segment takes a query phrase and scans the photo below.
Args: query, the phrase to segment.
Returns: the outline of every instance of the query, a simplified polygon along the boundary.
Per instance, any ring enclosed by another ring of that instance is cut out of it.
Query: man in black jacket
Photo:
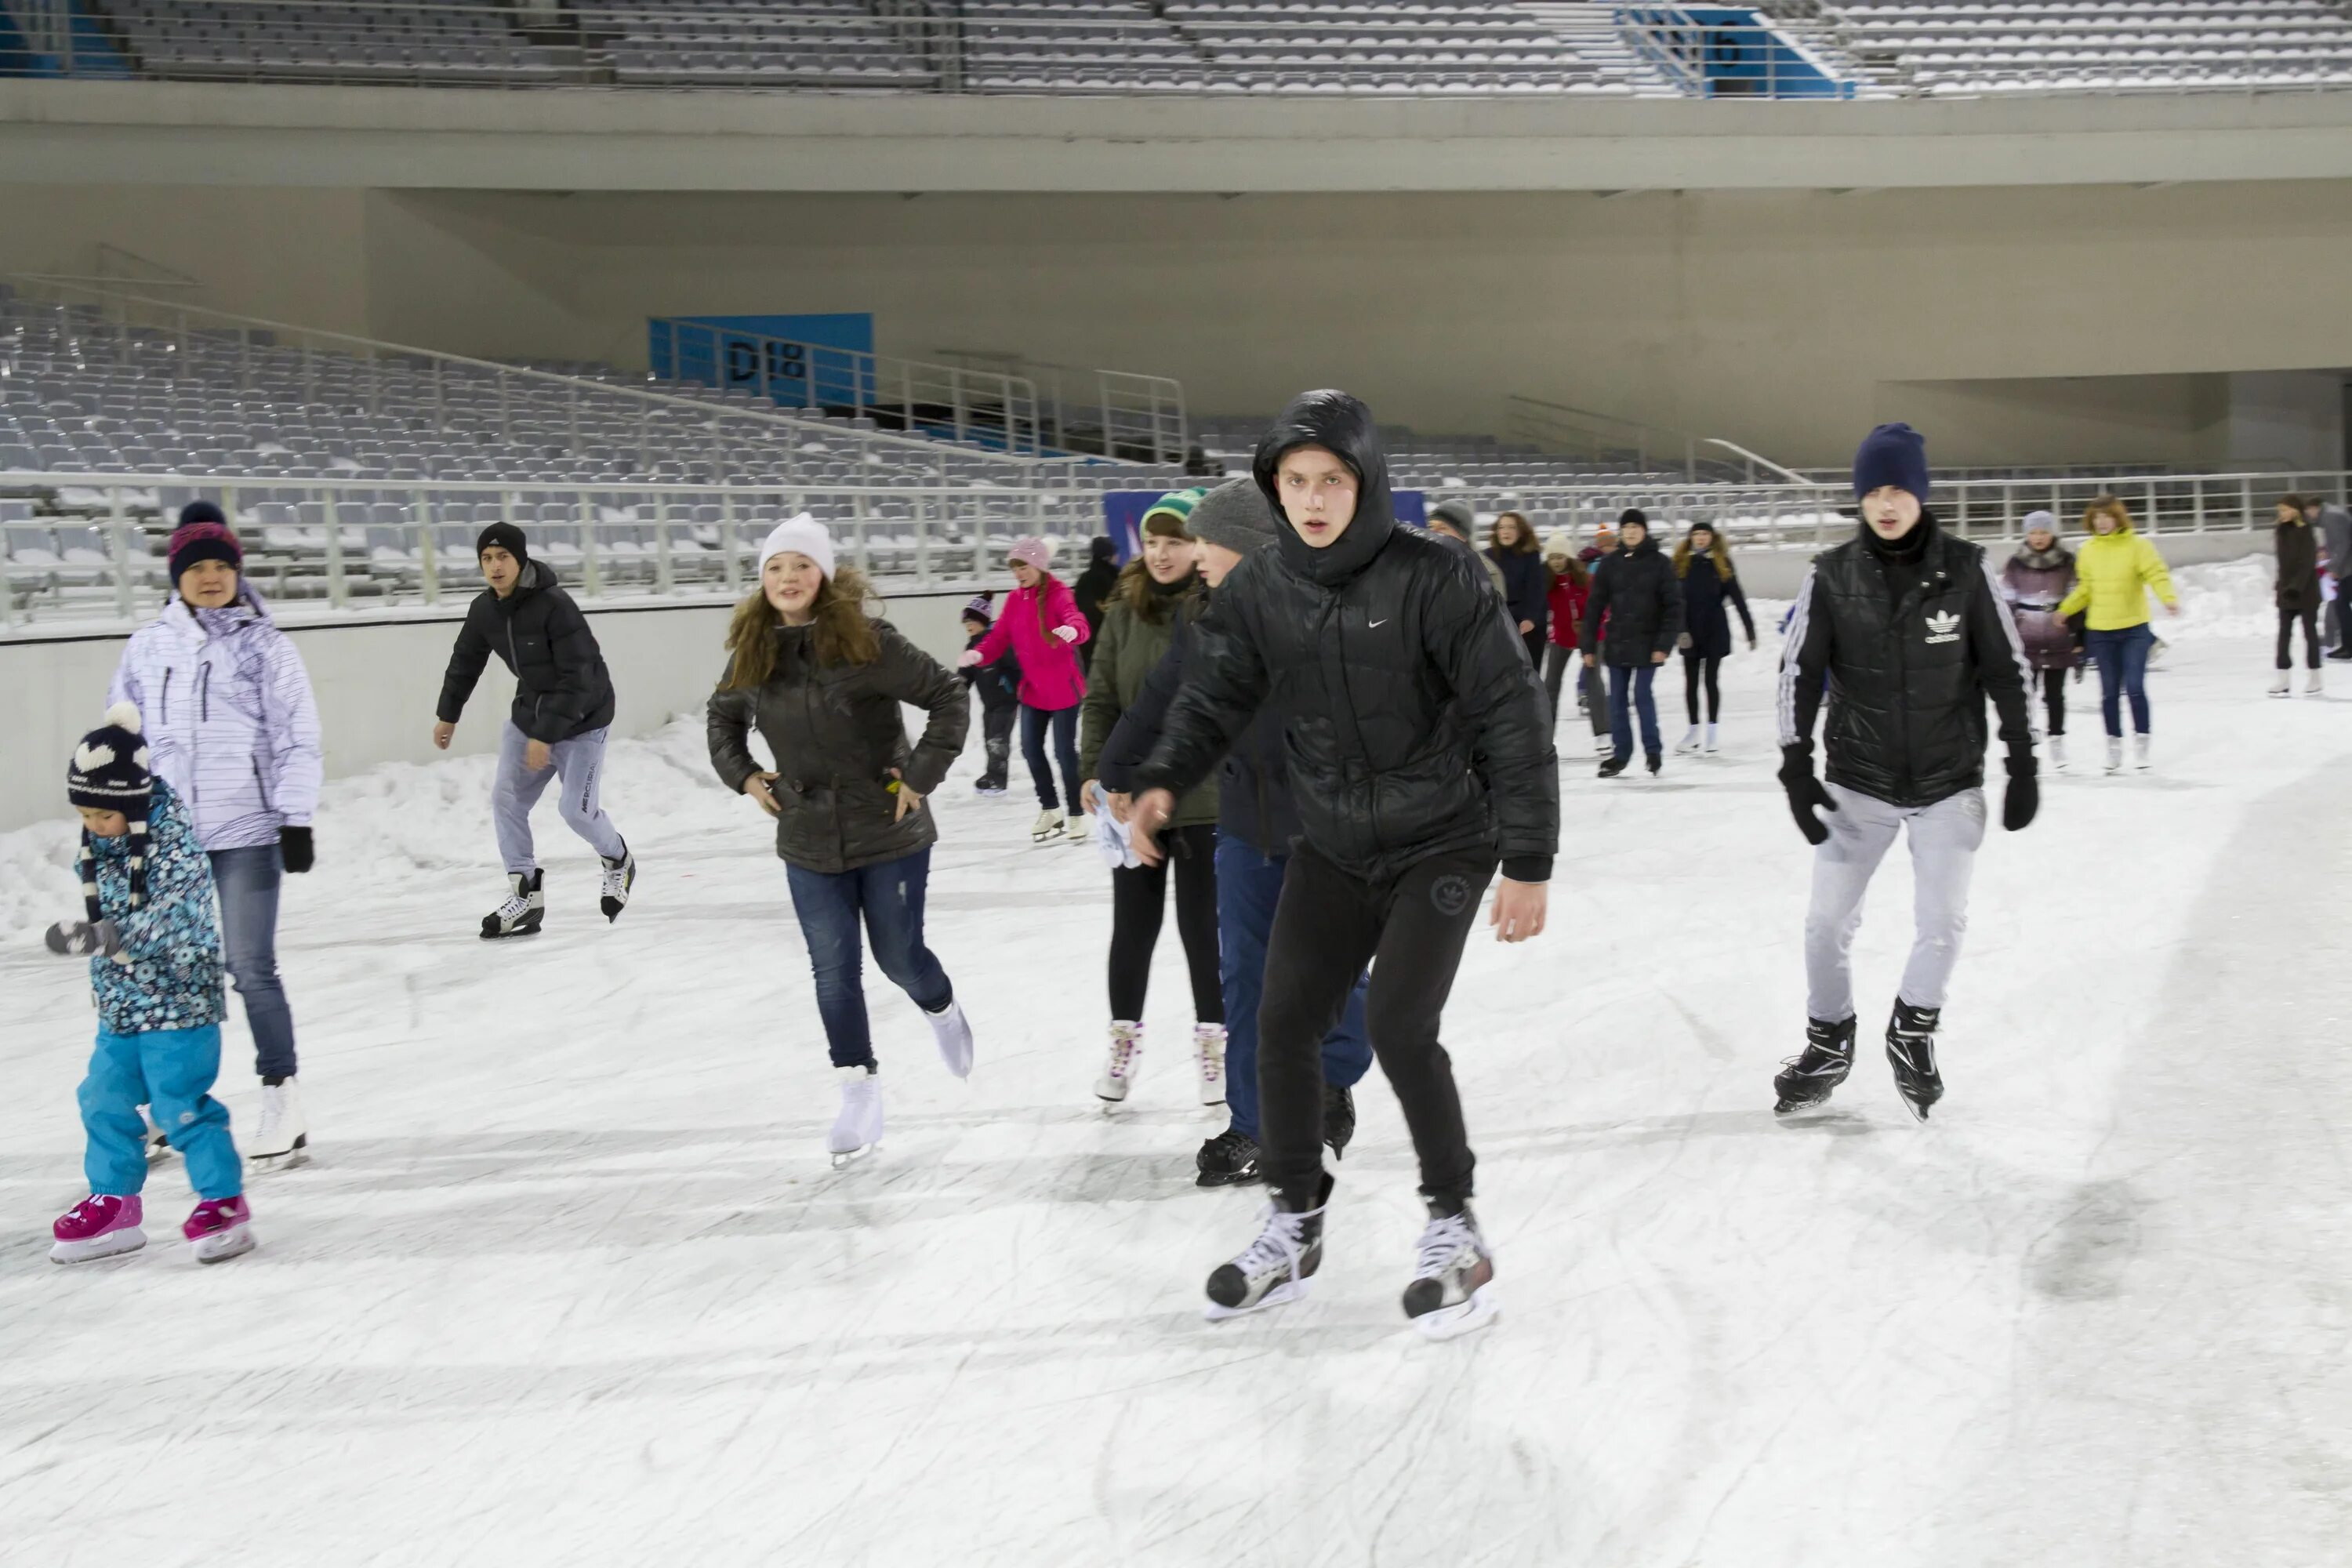
[[[1199,1186],[1220,1186],[1256,1181],[1261,1175],[1257,1017],[1263,996],[1268,944],[1286,871],[1301,829],[1283,753],[1283,724],[1274,710],[1262,707],[1223,760],[1218,775],[1219,820],[1214,865],[1224,1014],[1228,1128],[1205,1142],[1195,1157]],[[1098,776],[1120,817],[1134,786],[1131,772],[1148,760],[1182,680],[1192,648],[1192,621],[1180,616],[1168,652],[1152,670],[1103,746]],[[1211,489],[1192,510],[1186,526],[1198,542],[1199,570],[1210,587],[1208,601],[1244,558],[1275,543],[1278,525],[1253,476],[1244,475]],[[1356,1123],[1351,1089],[1374,1060],[1363,1017],[1369,986],[1360,976],[1339,1021],[1323,1037],[1320,1058],[1324,1092],[1323,1139],[1337,1157],[1344,1152]]]
[[[1367,963],[1373,966],[1366,1019],[1375,1052],[1398,1095],[1414,1142],[1431,1217],[1404,1308],[1426,1333],[1461,1331],[1490,1316],[1492,1262],[1468,1207],[1474,1163],[1438,1023],[1470,928],[1499,858],[1504,877],[1489,920],[1506,942],[1538,933],[1558,835],[1558,774],[1543,689],[1478,563],[1449,545],[1395,524],[1387,471],[1370,410],[1344,392],[1300,395],[1259,444],[1253,477],[1286,521],[1273,549],[1253,553],[1227,577],[1194,633],[1195,652],[1153,753],[1138,772],[1130,842],[1148,854],[1179,793],[1202,778],[1263,705],[1278,714],[1303,839],[1289,864],[1269,946],[1259,1034],[1263,1169],[1275,1198],[1258,1241],[1209,1279],[1212,1316],[1251,1310],[1297,1298],[1320,1262],[1322,1217],[1332,1183],[1320,1168],[1321,1044]]]
[[[2003,827],[2023,829],[2039,807],[2027,672],[2022,644],[1982,548],[1943,534],[1923,505],[1930,488],[1923,439],[1906,424],[1876,428],[1858,450],[1853,475],[1863,520],[1858,537],[1817,557],[1798,593],[1787,634],[1779,694],[1783,784],[1801,831],[1817,847],[1805,936],[1809,987],[1807,1046],[1776,1078],[1779,1114],[1819,1108],[1851,1070],[1856,1030],[1849,955],[1868,884],[1898,833],[1907,834],[1916,878],[1916,937],[1887,1029],[1886,1051],[1906,1105],[1923,1121],[1943,1092],[1934,1039],[1965,929],[1972,861],[1985,833],[1986,697],[1992,699],[2008,756]],[[1811,731],[1827,681],[1826,788],[1813,774]]]
[[[558,807],[565,822],[595,849],[604,865],[600,905],[608,921],[615,920],[628,900],[635,870],[633,856],[600,803],[600,780],[608,731],[614,714],[614,694],[598,644],[583,614],[544,564],[531,561],[520,529],[501,521],[483,529],[477,551],[488,587],[472,602],[459,630],[437,708],[434,744],[446,750],[465,705],[493,652],[515,676],[517,685],[502,742],[493,797],[494,823],[510,888],[509,897],[482,922],[481,935],[488,940],[536,933],[544,920],[543,876],[536,862],[530,815],[551,777],[562,781]]]
[[[1076,605],[1087,623],[1089,636],[1075,648],[1083,670],[1090,672],[1096,638],[1099,636],[1108,597],[1116,586],[1120,570],[1117,557],[1117,545],[1109,536],[1096,536],[1089,542],[1088,563],[1073,584],[1072,592]]]
[[[1663,747],[1654,697],[1654,675],[1666,661],[1683,629],[1684,597],[1671,562],[1650,537],[1645,513],[1629,509],[1620,520],[1618,549],[1596,566],[1581,633],[1587,668],[1607,665],[1613,754],[1599,765],[1599,777],[1615,777],[1631,763],[1633,739],[1633,714],[1637,710],[1647,771],[1654,777],[1662,771]]]

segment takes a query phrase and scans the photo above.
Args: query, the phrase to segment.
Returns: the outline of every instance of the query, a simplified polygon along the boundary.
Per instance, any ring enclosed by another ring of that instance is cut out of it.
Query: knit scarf
[[[145,902],[147,839],[150,824],[143,815],[128,820],[130,910],[136,911]],[[96,855],[92,836],[85,827],[82,832],[76,863],[80,877],[89,922],[95,927],[103,918],[95,866]]]

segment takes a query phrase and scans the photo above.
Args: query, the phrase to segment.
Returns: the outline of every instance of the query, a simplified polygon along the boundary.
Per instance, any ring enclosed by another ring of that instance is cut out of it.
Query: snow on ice
[[[388,768],[328,786],[317,873],[288,881],[280,959],[300,1029],[316,1163],[253,1184],[257,1254],[206,1270],[164,1242],[192,1201],[176,1163],[154,1173],[146,1252],[69,1271],[46,1262],[47,1222],[81,1194],[73,1096],[93,1026],[82,970],[38,952],[39,927],[77,909],[64,819],[0,839],[0,1562],[364,1564],[1804,1564],[2288,1565],[2341,1562],[2352,1534],[2352,1225],[2346,1218],[2352,695],[2268,701],[2268,563],[2184,570],[2190,609],[2153,682],[2158,766],[2152,777],[2097,777],[2095,679],[2069,689],[2077,773],[2047,782],[2042,821],[1987,843],[1943,1049],[1949,1095],[1926,1129],[1901,1112],[1874,1040],[1908,935],[1906,865],[1891,858],[1857,950],[1865,1048],[1834,1117],[1804,1131],[1773,1124],[1769,1079],[1801,1042],[1806,854],[1771,776],[1768,652],[1730,661],[1724,755],[1669,761],[1663,782],[1594,782],[1575,718],[1562,721],[1564,839],[1548,935],[1521,950],[1475,941],[1447,1017],[1498,1261],[1501,1321],[1469,1340],[1423,1343],[1397,1311],[1421,1219],[1402,1121],[1377,1074],[1364,1085],[1315,1295],[1270,1317],[1211,1326],[1198,1310],[1205,1272],[1251,1238],[1260,1194],[1194,1188],[1192,1152],[1223,1121],[1192,1103],[1180,957],[1164,933],[1139,1090],[1117,1116],[1097,1110],[1108,879],[1090,850],[1026,844],[1027,799],[974,800],[972,752],[941,793],[930,932],[979,1033],[971,1083],[949,1078],[913,1005],[872,978],[890,1133],[871,1161],[835,1173],[822,1150],[835,1090],[767,819],[711,781],[697,719],[613,751],[606,799],[644,866],[630,911],[604,926],[591,855],[543,810],[547,934],[488,945],[473,932],[502,892],[486,818],[488,758]],[[249,1042],[234,1004],[223,1089],[241,1127],[254,1113]]]

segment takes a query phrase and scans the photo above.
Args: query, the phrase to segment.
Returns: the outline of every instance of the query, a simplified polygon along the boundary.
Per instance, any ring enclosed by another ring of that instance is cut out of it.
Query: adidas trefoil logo
[[[1955,642],[1959,640],[1960,616],[1955,612],[1940,612],[1928,615],[1927,618],[1927,635],[1925,640],[1929,645]]]

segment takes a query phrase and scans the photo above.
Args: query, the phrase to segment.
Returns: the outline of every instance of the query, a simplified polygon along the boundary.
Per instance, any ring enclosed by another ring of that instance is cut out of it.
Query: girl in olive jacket
[[[816,998],[843,1098],[828,1144],[837,1164],[872,1147],[882,1136],[882,1105],[861,980],[860,921],[879,968],[923,1009],[950,1071],[969,1075],[973,1041],[945,971],[923,941],[923,917],[930,847],[938,837],[925,799],[939,787],[965,742],[970,709],[962,683],[884,620],[866,614],[869,590],[856,568],[835,569],[832,542],[822,526],[804,513],[778,525],[761,550],[759,588],[737,608],[728,634],[729,668],[707,707],[709,751],[719,779],[777,818],[776,845],[814,969]],[[901,703],[924,708],[929,716],[921,739],[910,751],[900,715]],[[761,770],[746,743],[756,725],[774,759],[773,770]]]
[[[1120,866],[1113,870],[1114,918],[1108,952],[1109,1055],[1095,1092],[1108,1103],[1126,1099],[1137,1066],[1151,959],[1161,927],[1172,867],[1178,929],[1187,961],[1195,1013],[1194,1056],[1202,1103],[1223,1104],[1224,1019],[1214,865],[1219,804],[1213,778],[1185,793],[1159,838],[1169,853],[1158,865]],[[1089,814],[1099,809],[1094,786],[1106,742],[1170,647],[1179,617],[1197,614],[1202,592],[1185,519],[1199,492],[1179,492],[1145,514],[1143,554],[1123,571],[1107,602],[1081,715],[1080,772],[1090,782],[1081,789]]]

